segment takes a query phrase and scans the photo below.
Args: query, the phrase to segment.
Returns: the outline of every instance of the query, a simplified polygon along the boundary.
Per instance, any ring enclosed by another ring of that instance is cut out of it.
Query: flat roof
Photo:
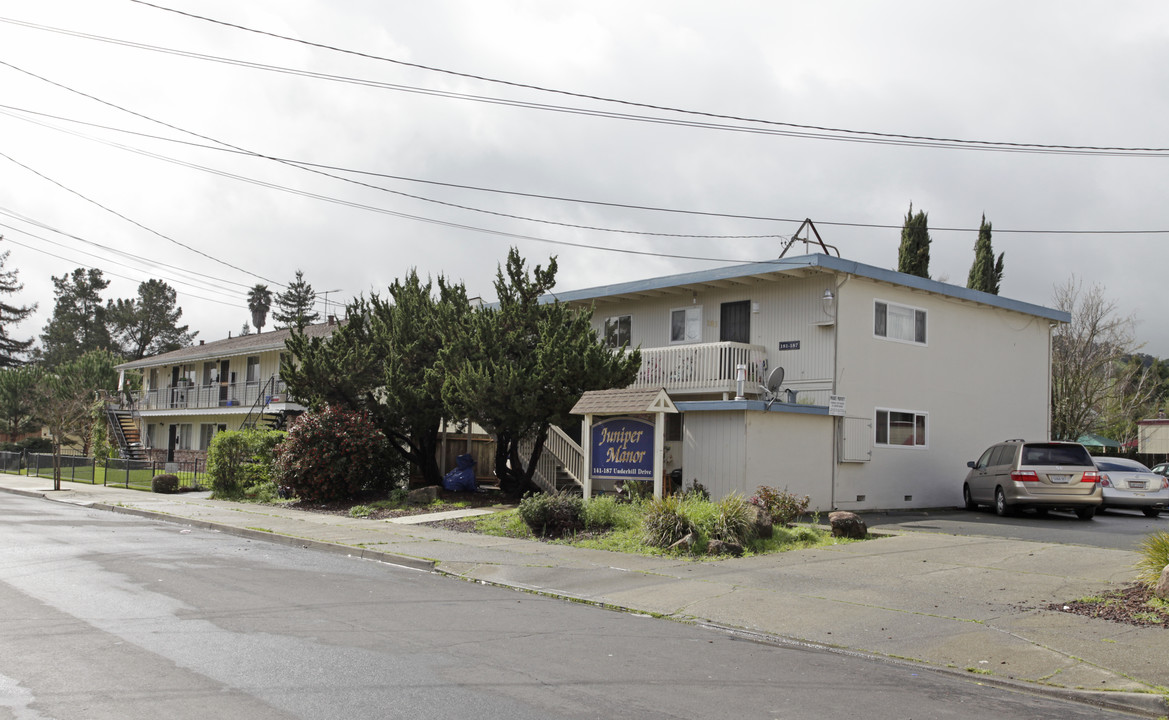
[[[1067,312],[891,270],[823,254],[812,254],[801,256],[735,265],[563,292],[554,292],[541,297],[542,303],[557,300],[565,303],[582,302],[615,296],[634,295],[674,288],[682,288],[747,277],[772,279],[785,275],[804,275],[814,270],[853,275],[1031,315],[1059,322],[1070,323],[1071,315]]]

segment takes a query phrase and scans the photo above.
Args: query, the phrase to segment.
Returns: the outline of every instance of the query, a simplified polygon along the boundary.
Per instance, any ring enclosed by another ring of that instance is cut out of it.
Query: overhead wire
[[[1169,153],[1169,148],[1080,145],[977,140],[830,127],[703,111],[609,97],[507,80],[401,60],[293,37],[180,10],[144,0],[130,0],[137,4],[201,21],[302,45],[381,62],[509,87],[607,103],[709,118],[789,128],[805,131],[846,135],[858,140],[885,140],[893,142],[926,143],[1005,151],[1024,151],[1033,150],[1096,153],[1151,154],[1162,156]]]
[[[201,149],[271,160],[287,164],[448,188],[560,202],[645,211],[718,218],[784,223],[799,223],[804,220],[799,218],[698,210],[551,195],[399,175],[316,162],[191,141],[77,119],[0,103],[0,114],[93,141],[217,174],[221,171],[179,160],[33,120],[22,115],[33,115],[104,130]],[[1101,230],[994,228],[997,234],[1106,235],[1169,234],[1169,229],[1117,229]],[[878,229],[900,229],[902,225],[824,220],[816,220],[816,225]],[[705,238],[771,238],[788,239],[787,235],[682,235],[678,237]],[[977,232],[978,227],[935,226],[930,231]],[[589,227],[513,215],[522,219],[581,228]],[[669,234],[607,229],[613,232],[653,235]],[[231,177],[251,182],[262,182],[227,174]]]

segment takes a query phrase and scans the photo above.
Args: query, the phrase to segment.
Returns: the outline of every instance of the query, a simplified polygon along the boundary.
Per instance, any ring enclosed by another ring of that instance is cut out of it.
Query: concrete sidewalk
[[[1157,717],[1169,715],[1169,633],[1041,609],[1050,604],[1092,595],[1132,580],[1135,552],[982,537],[906,532],[867,542],[766,556],[705,562],[587,550],[539,542],[453,532],[431,526],[349,518],[185,495],[164,495],[66,482],[56,493],[47,479],[0,474],[0,489],[105,509],[157,517],[182,523],[433,570],[453,576],[679,620],[713,624],[781,642],[795,642],[858,653],[963,674],[989,684],[998,683]]]

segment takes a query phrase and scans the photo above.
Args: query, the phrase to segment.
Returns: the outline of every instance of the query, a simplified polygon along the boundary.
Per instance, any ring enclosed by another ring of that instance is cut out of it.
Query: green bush
[[[584,524],[587,530],[601,530],[608,529],[618,526],[622,521],[622,507],[613,496],[600,496],[584,502]]]
[[[276,483],[289,488],[301,500],[311,502],[328,502],[355,499],[365,491],[383,488],[387,474],[384,460],[387,453],[387,440],[366,413],[350,411],[337,406],[328,406],[322,409],[305,413],[292,423],[286,440],[279,447],[274,468]]]
[[[791,523],[806,512],[810,503],[810,498],[806,495],[800,498],[787,491],[767,486],[759,486],[749,502],[761,508],[770,515],[772,522],[777,525],[786,525]]]
[[[179,478],[173,474],[161,474],[152,478],[151,483],[151,490],[155,493],[168,494],[177,492],[179,485]]]
[[[225,431],[215,434],[208,450],[207,461],[207,473],[210,478],[213,495],[218,498],[237,498],[250,494],[248,490],[271,481],[276,446],[284,440],[286,433],[272,430],[248,429],[237,431]]]
[[[654,547],[665,548],[680,540],[695,529],[695,525],[685,511],[683,499],[676,495],[672,495],[662,498],[654,498],[646,503],[643,519],[643,537],[646,544]]]
[[[533,533],[545,537],[560,537],[585,529],[585,515],[584,502],[581,497],[562,492],[553,493],[526,493],[518,505],[518,513],[526,525]]]
[[[1163,570],[1169,563],[1169,531],[1160,531],[1147,536],[1138,548],[1141,557],[1136,566],[1138,573],[1138,581],[1151,587],[1157,583]]]

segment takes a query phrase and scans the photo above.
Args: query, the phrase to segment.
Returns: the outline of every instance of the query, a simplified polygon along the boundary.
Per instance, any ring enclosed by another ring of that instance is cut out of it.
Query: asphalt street
[[[777,642],[760,642],[732,632],[553,599],[377,562],[28,497],[0,493],[0,605],[6,614],[0,638],[0,718],[35,720],[244,717],[254,720],[274,718],[711,718],[800,718],[856,714],[868,718],[1083,718],[1124,717],[1099,708],[981,684],[978,677],[936,673],[918,664],[880,661]]]

